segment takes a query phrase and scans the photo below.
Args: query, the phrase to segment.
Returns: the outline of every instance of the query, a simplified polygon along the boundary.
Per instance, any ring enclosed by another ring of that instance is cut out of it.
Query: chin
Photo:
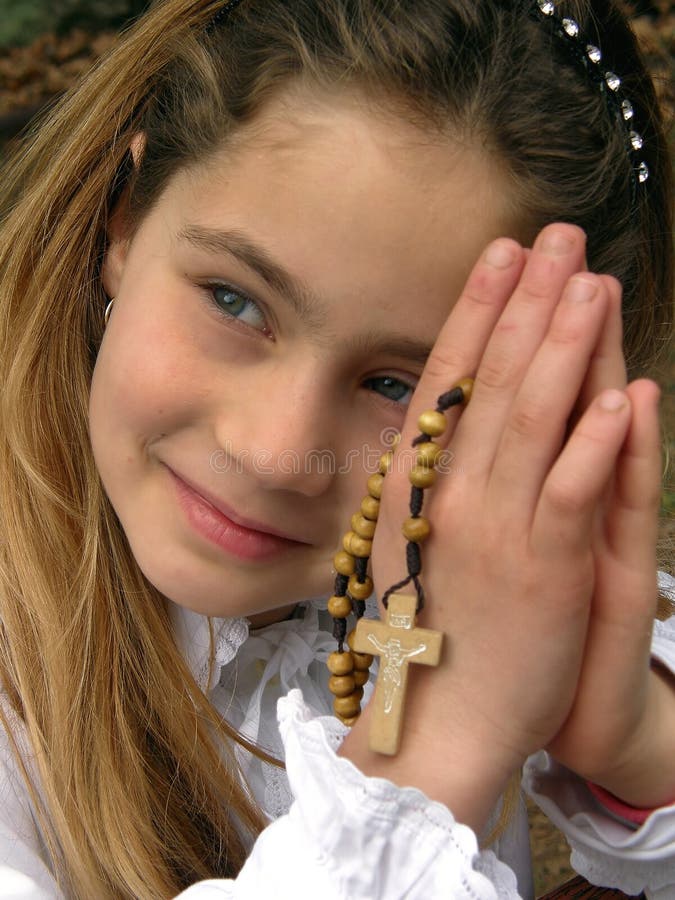
[[[259,584],[256,588],[250,583],[250,579],[230,578],[222,574],[207,580],[185,570],[179,571],[175,564],[169,568],[158,564],[156,560],[136,558],[144,576],[166,599],[179,606],[201,615],[222,618],[255,616],[261,614],[269,614],[278,607],[288,605],[290,601],[280,594],[278,589],[269,596],[262,592]]]
[[[195,613],[220,618],[274,616],[275,612],[292,609],[300,600],[325,595],[331,591],[330,561],[312,560],[305,570],[307,576],[303,585],[298,583],[298,563],[284,560],[262,564],[224,560],[180,540],[172,540],[170,532],[163,541],[147,541],[148,529],[143,529],[127,535],[132,553],[145,578],[168,600]]]
[[[166,599],[179,606],[202,615],[223,618],[246,616],[254,614],[260,610],[260,598],[247,597],[244,592],[235,588],[227,591],[222,589],[216,590],[197,583],[183,582],[180,587],[173,578],[151,577],[149,573],[144,572],[147,578]]]

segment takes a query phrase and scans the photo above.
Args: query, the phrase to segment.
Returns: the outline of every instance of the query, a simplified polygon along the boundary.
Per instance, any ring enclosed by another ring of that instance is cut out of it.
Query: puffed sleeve
[[[480,853],[473,830],[456,822],[450,812],[415,789],[398,787],[388,781],[366,777],[350,762],[335,753],[347,730],[332,717],[315,717],[297,689],[279,701],[279,720],[293,800],[289,813],[276,820],[261,833],[236,880],[213,879],[196,884],[180,894],[180,900],[234,899],[257,900],[262,896],[272,896],[277,900],[387,900],[444,897],[460,900],[517,900],[516,875],[489,851]],[[5,730],[0,729],[0,900],[65,900],[53,875],[40,833],[31,796]],[[30,767],[30,754],[22,739],[21,722],[12,729],[22,759]]]
[[[262,832],[236,881],[213,880],[197,884],[180,894],[180,900],[222,900],[226,897],[249,900],[273,894],[276,900],[389,900],[440,897],[462,900],[515,900],[518,896],[515,874],[490,851],[480,852],[473,830],[455,821],[448,809],[414,788],[401,788],[384,779],[365,777],[350,761],[335,754],[345,732],[333,717],[313,717],[296,689],[279,702],[280,729],[284,743],[287,770],[294,801],[288,814],[281,817]]]

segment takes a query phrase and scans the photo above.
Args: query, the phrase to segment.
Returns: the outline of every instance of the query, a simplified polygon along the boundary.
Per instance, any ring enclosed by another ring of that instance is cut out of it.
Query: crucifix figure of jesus
[[[403,708],[409,663],[413,662],[433,666],[439,665],[443,635],[439,632],[415,627],[417,599],[414,595],[392,594],[389,599],[385,622],[360,618],[350,644],[352,651],[380,655],[380,666],[373,701],[373,709],[369,745],[372,750],[389,755],[397,754],[400,742]]]

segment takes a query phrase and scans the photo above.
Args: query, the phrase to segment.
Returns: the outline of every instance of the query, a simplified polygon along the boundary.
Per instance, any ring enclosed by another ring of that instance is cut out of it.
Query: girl
[[[594,881],[663,898],[675,892],[674,618],[656,623],[655,528],[659,473],[657,389],[649,380],[632,381],[668,337],[671,284],[669,169],[653,93],[626,24],[610,3],[323,0],[316,2],[167,0],[154,6],[80,88],[46,119],[7,169],[0,267],[2,290],[2,716],[1,895],[29,897],[261,897],[511,897],[532,895],[522,814],[507,810],[508,784],[525,763],[525,785],[570,837],[576,867]],[[446,634],[440,666],[411,671],[401,750],[389,758],[368,749],[370,704],[349,732],[331,713],[324,660],[334,649],[326,607],[332,559],[388,434],[403,431],[384,489],[372,556],[376,595],[404,574],[410,448],[420,413],[467,373],[476,377],[473,400],[444,436],[451,455],[423,510],[434,528],[423,550],[426,606],[418,624]],[[284,752],[293,805],[281,770],[273,763]]]

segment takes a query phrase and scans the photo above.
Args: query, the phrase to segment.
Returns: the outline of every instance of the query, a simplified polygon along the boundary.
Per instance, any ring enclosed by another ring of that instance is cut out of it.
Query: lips
[[[175,487],[179,503],[191,525],[204,537],[230,554],[246,559],[261,559],[279,554],[301,546],[308,546],[311,542],[287,533],[266,524],[242,517],[208,492],[193,485],[168,468]]]

